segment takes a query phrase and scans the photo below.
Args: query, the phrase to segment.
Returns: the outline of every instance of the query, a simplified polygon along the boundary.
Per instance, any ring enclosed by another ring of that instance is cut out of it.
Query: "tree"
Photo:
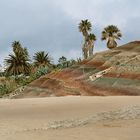
[[[59,58],[58,62],[61,64],[62,64],[67,61],[67,58],[63,56]]]
[[[20,53],[26,57],[30,57],[29,56],[27,49],[28,48],[23,48],[20,43],[19,41],[14,41],[12,44],[13,51],[15,54],[19,54]]]
[[[84,58],[85,60],[88,56],[87,55],[87,38],[89,34],[88,32],[91,31],[91,27],[92,27],[91,23],[86,19],[87,20],[81,20],[81,22],[79,24],[79,31],[83,34],[84,38],[84,41],[82,49]]]
[[[66,57],[63,56],[59,58],[58,63],[59,63],[58,66],[59,68],[63,68],[68,67],[69,63],[70,62],[68,62]]]
[[[93,54],[94,41],[96,41],[96,36],[95,35],[90,33],[87,38],[88,50],[88,57],[92,56]]]
[[[113,49],[113,48],[117,47],[117,43],[116,40],[121,40],[119,39],[123,36],[122,35],[120,31],[117,26],[112,25],[108,25],[110,26],[105,27],[103,31],[102,30],[102,35],[101,40],[107,40],[107,46],[109,49]]]
[[[13,42],[12,46],[13,50],[13,54],[9,54],[9,57],[5,59],[6,69],[6,73],[9,75],[18,75],[22,73],[24,74],[28,74],[30,72],[30,68],[29,57],[27,49],[22,47],[19,41],[14,41],[16,42]]]
[[[34,62],[37,67],[41,67],[44,66],[42,67],[49,66],[51,65],[52,58],[49,56],[49,53],[45,53],[44,51],[40,51],[40,52],[35,53],[34,57],[33,55]]]
[[[85,38],[85,42],[88,35],[88,32],[91,31],[91,27],[92,27],[91,23],[86,19],[87,20],[81,20],[81,22],[79,24],[79,30],[83,35]]]

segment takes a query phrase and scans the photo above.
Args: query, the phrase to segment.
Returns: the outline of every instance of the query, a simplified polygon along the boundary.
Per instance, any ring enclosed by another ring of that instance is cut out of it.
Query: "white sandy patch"
[[[28,99],[11,99],[0,99],[0,140],[61,140],[108,140],[140,140],[140,97],[131,97],[127,96],[117,97],[75,97],[71,96],[69,97],[52,97],[48,98]]]

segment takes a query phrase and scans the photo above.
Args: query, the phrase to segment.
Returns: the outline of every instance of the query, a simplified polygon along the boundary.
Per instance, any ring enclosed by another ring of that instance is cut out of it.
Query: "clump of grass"
[[[37,69],[36,70],[36,71],[27,76],[23,74],[15,76],[11,76],[7,77],[3,80],[1,80],[0,85],[0,98],[4,97],[2,96],[7,96],[12,92],[16,90],[17,88],[22,87],[27,85],[33,81],[46,74],[50,71],[48,67],[41,67]]]
[[[2,98],[2,97],[7,95],[13,91],[17,88],[17,84],[14,80],[10,79],[5,80],[3,83],[0,84],[0,98]]]

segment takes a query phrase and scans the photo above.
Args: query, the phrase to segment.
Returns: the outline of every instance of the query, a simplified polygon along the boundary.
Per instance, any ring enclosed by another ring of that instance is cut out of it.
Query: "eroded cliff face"
[[[15,97],[18,98],[27,97],[62,96],[73,95],[94,96],[98,96],[121,95],[140,95],[140,41],[135,41],[119,47],[112,50],[96,53],[93,57],[83,61],[79,64],[63,70],[55,72],[53,72],[38,79],[33,82],[28,86],[26,88],[22,94]]]

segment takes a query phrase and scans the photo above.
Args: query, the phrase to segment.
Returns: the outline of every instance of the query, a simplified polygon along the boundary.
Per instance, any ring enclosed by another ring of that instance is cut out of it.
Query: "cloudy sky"
[[[123,38],[119,43],[120,45],[127,42],[135,40],[140,40],[140,0],[131,1],[133,0],[71,0],[0,0],[0,63],[2,63],[4,58],[11,52],[11,45],[14,40],[20,41],[23,46],[28,48],[31,56],[36,52],[43,50],[49,52],[56,62],[59,57],[63,55],[70,59],[70,58],[74,58],[81,57],[82,54],[81,51],[82,35],[78,31],[77,26],[81,19],[89,19],[92,23],[93,27],[93,31],[96,35],[98,39],[95,44],[95,52],[105,50],[105,42],[100,41],[101,32],[104,27],[110,24],[117,25],[123,34]]]

